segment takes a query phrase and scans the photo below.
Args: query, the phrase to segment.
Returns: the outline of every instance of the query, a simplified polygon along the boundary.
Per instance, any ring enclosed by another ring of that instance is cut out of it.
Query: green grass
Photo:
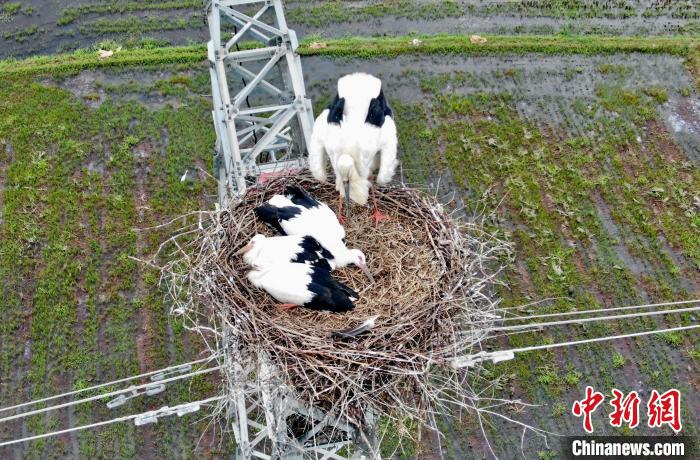
[[[154,272],[138,265],[131,257],[149,256],[166,235],[159,231],[140,234],[134,229],[158,223],[189,210],[208,207],[202,196],[215,185],[204,180],[189,184],[179,183],[181,172],[197,163],[210,170],[212,138],[209,100],[178,93],[186,107],[152,110],[133,102],[104,102],[97,110],[87,109],[83,102],[65,90],[24,80],[4,80],[0,88],[0,163],[3,174],[2,202],[3,223],[0,229],[0,300],[3,304],[0,357],[0,375],[4,376],[0,397],[5,402],[30,400],[73,388],[79,388],[190,360],[198,348],[191,345],[198,341],[179,326],[168,332],[170,318]],[[96,431],[78,433],[79,455],[83,458],[136,458],[144,439],[132,424],[122,424]],[[164,399],[138,401],[115,413],[97,404],[76,407],[74,418],[75,425],[148,409],[147,403],[161,406],[172,400],[185,401],[215,393],[210,381],[201,379],[170,387]],[[181,453],[182,445],[195,446],[202,424],[180,426],[178,420],[161,422],[154,430],[156,458],[173,458]],[[70,443],[58,437],[26,445],[25,458],[64,458],[72,456]],[[150,347],[146,352],[146,368],[138,366],[136,339],[143,315],[150,317]],[[52,412],[46,417],[32,417],[27,422],[31,434],[61,428],[65,421]],[[188,74],[179,74],[166,81],[182,86],[190,82]],[[32,344],[29,362],[24,356],[26,343]]]
[[[468,35],[433,35],[420,37],[423,43],[418,47],[411,45],[412,36],[385,38],[366,38],[352,37],[339,39],[325,40],[327,48],[311,49],[309,40],[302,42],[298,52],[303,56],[351,57],[358,58],[391,57],[403,54],[454,54],[477,55],[519,54],[530,53],[598,55],[630,52],[651,53],[665,53],[687,57],[692,68],[697,65],[695,59],[700,39],[684,37],[618,37],[584,36],[486,36],[488,42],[480,45],[470,43]],[[182,47],[142,48],[126,49],[109,59],[99,60],[94,52],[83,50],[64,55],[34,57],[21,60],[5,60],[0,62],[0,76],[49,74],[56,75],[94,68],[136,66],[154,66],[170,63],[192,64],[203,61],[207,55],[204,45],[192,45]]]
[[[629,67],[621,64],[603,63],[596,67],[600,73],[608,75],[608,74],[620,76],[626,76],[630,74],[632,69]]]
[[[614,367],[618,368],[622,368],[626,364],[626,360],[624,356],[618,353],[617,353],[613,355],[613,359],[612,362]]]
[[[668,101],[668,95],[665,89],[657,86],[647,87],[643,90],[646,95],[651,97],[655,99],[658,103],[664,103]]]
[[[348,22],[364,22],[387,16],[391,16],[415,20],[419,19],[426,20],[434,20],[449,17],[457,17],[462,15],[465,11],[459,2],[451,0],[431,0],[427,2],[418,2],[410,0],[400,0],[389,2],[381,2],[347,8],[342,1],[336,0],[317,5],[306,5],[300,8],[288,8],[287,19],[292,24],[301,24],[316,27],[325,27],[333,23]]]
[[[8,3],[4,3],[0,9],[3,13],[10,15],[17,14],[22,8],[22,4],[19,2],[6,2]]]
[[[561,417],[566,414],[568,413],[569,407],[567,404],[560,402],[553,404],[552,411],[552,415],[555,417]]]
[[[12,32],[8,31],[3,33],[3,38],[6,40],[13,40],[19,43],[22,43],[26,41],[31,37],[32,37],[42,31],[36,25],[32,25],[22,29],[18,29]]]
[[[668,133],[648,130],[642,148],[636,140],[637,133],[652,126],[659,117],[658,106],[667,100],[659,87],[634,88],[616,79],[597,86],[594,99],[581,115],[598,114],[589,137],[555,136],[522,119],[514,111],[514,94],[478,93],[460,96],[443,88],[474,87],[473,75],[458,72],[418,77],[431,102],[414,105],[394,104],[403,155],[409,181],[420,183],[446,170],[471,203],[491,209],[498,207],[497,220],[512,229],[506,236],[515,243],[515,253],[524,270],[506,273],[508,288],[501,291],[504,306],[516,306],[535,298],[560,297],[552,306],[537,311],[544,313],[582,308],[628,305],[642,302],[640,284],[654,300],[684,298],[692,295],[681,286],[680,277],[697,279],[694,270],[698,262],[698,240],[689,237],[687,230],[698,228],[697,211],[693,211],[689,190],[700,190],[700,173],[679,163]],[[667,361],[672,349],[687,345],[693,350],[699,339],[691,334],[667,334],[654,339],[632,340],[635,361],[611,353],[609,344],[582,345],[574,350],[579,364],[565,370],[558,368],[556,356],[549,352],[523,355],[496,368],[505,375],[515,375],[513,380],[530,401],[547,400],[569,391],[576,393],[585,382],[604,392],[626,380],[625,373],[634,362],[647,382],[660,387],[682,384],[674,376],[686,363]],[[569,331],[514,335],[509,340],[509,347],[519,347],[582,338],[660,327],[654,320],[643,320],[597,324]],[[615,249],[621,243],[653,269],[653,276],[637,278]],[[596,202],[597,198],[605,202],[621,237],[612,237],[605,228]],[[666,238],[691,268],[681,269],[662,251],[661,238]],[[681,315],[667,319],[665,326],[688,324],[689,319]],[[623,73],[618,69],[602,68],[606,72]],[[511,79],[505,74],[493,78]],[[693,422],[686,428],[695,431]],[[502,226],[494,223],[494,232]]]
[[[53,75],[73,74],[83,70],[99,68],[126,67],[148,67],[177,64],[199,64],[205,59],[204,48],[198,44],[184,47],[142,48],[120,51],[108,59],[100,60],[94,50],[83,50],[68,54],[49,56],[42,56],[34,57],[23,60],[5,60],[0,62],[0,77],[14,76]]]
[[[471,4],[454,1],[439,1],[395,0],[391,2],[369,2],[365,4],[348,4],[339,0],[325,2],[297,7],[290,5],[288,12],[289,22],[316,27],[325,27],[336,23],[359,22],[369,21],[385,17],[392,17],[416,20],[434,20],[450,17],[472,16],[481,17],[504,16],[529,17],[545,17],[569,21],[572,25],[577,21],[595,18],[623,20],[640,16],[648,18],[666,15],[678,19],[700,19],[700,9],[686,2],[673,2],[662,5],[640,6],[638,2],[630,0],[624,0],[607,3],[565,0],[538,0],[526,2],[501,2],[478,4]]]
[[[183,30],[191,28],[198,28],[202,25],[201,17],[195,15],[191,15],[186,17],[129,17],[114,19],[103,18],[80,24],[78,28],[82,35],[132,34],[142,34],[147,32],[177,30]]]
[[[329,46],[320,49],[300,48],[300,55],[321,55],[357,57],[392,56],[409,53],[454,53],[476,55],[535,53],[556,54],[572,54],[595,55],[632,52],[651,53],[665,53],[679,55],[687,55],[697,50],[700,40],[693,37],[627,37],[605,36],[496,36],[486,35],[487,42],[483,44],[471,44],[469,35],[435,35],[429,36],[417,35],[422,41],[421,45],[416,47],[411,42],[413,36],[401,37],[364,38],[354,37],[325,41]]]
[[[161,1],[136,2],[132,1],[112,3],[96,3],[74,7],[70,7],[63,9],[59,18],[56,23],[61,26],[70,24],[81,17],[90,14],[121,14],[140,11],[163,11],[183,9],[198,9],[202,7],[202,2],[195,0]]]
[[[17,13],[21,10],[22,4],[19,2],[8,2],[3,4],[0,8],[0,10],[4,13],[8,15],[13,15]]]

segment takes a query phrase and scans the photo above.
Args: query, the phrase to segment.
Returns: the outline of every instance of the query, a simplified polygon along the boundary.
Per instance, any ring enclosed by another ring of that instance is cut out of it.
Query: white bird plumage
[[[391,180],[398,164],[397,155],[397,130],[391,112],[383,95],[381,79],[365,73],[354,73],[338,79],[338,93],[332,104],[318,116],[315,122],[309,148],[309,169],[316,179],[323,182],[327,180],[326,161],[329,159],[336,178],[336,189],[354,202],[363,205],[367,203],[371,184],[368,177],[376,172],[376,182],[380,185],[387,185]]]
[[[250,271],[247,275],[252,284],[259,288],[264,289],[277,300],[281,302],[297,305],[303,305],[311,300],[313,294],[306,287],[310,281],[309,270],[302,264],[286,264],[274,266],[275,265],[262,266]]]
[[[256,267],[248,273],[247,277],[253,285],[266,291],[278,301],[282,303],[281,307],[286,310],[299,306],[317,310],[326,310],[334,312],[345,312],[354,308],[353,301],[359,298],[358,294],[348,287],[332,278],[329,271],[322,268],[300,263],[286,263],[282,264],[267,264]]]
[[[257,233],[238,253],[243,255],[244,260],[250,267],[256,267],[287,263],[304,263],[332,270],[337,267],[331,253],[327,250],[314,238],[308,235],[290,235],[269,237]]]
[[[287,235],[310,235],[322,242],[327,242],[330,240],[335,240],[342,241],[346,235],[344,227],[339,222],[335,213],[324,203],[317,201],[318,206],[305,207],[295,203],[290,199],[288,195],[274,195],[267,203],[278,208],[282,208],[291,207],[299,210],[298,215],[290,219],[285,220],[279,223]]]
[[[263,221],[283,234],[290,235],[307,235],[316,239],[333,257],[332,262],[339,268],[352,264],[358,266],[372,282],[373,278],[366,265],[366,258],[363,252],[358,249],[349,249],[344,242],[345,230],[332,210],[324,203],[317,201],[300,188],[295,186],[288,186],[285,191],[285,195],[275,195],[265,204],[255,208],[256,215]]]

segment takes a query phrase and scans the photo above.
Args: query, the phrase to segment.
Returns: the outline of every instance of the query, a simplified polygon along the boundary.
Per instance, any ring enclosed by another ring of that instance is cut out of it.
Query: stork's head
[[[374,279],[366,264],[366,256],[361,250],[357,249],[347,249],[340,254],[336,256],[336,262],[338,267],[341,267],[353,264],[362,270],[365,275],[369,278],[370,282],[374,282]]]
[[[359,267],[372,283],[374,282],[374,279],[366,264],[366,258],[364,253],[358,249],[353,249],[349,251],[353,260],[353,264]]]
[[[259,251],[255,251],[261,244],[262,241],[266,239],[266,236],[261,234],[256,234],[248,243],[248,244],[241,249],[235,254],[239,255],[243,255],[244,260],[250,265],[252,260],[255,259],[255,254]]]

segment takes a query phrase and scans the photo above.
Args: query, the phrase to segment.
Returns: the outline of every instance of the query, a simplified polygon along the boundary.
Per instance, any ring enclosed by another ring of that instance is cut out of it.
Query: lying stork
[[[327,109],[323,111],[315,121],[309,149],[309,168],[315,178],[323,183],[327,180],[326,157],[329,158],[336,177],[336,188],[340,194],[339,211],[344,196],[346,205],[345,214],[349,218],[350,208],[350,200],[361,205],[366,205],[371,186],[370,176],[376,172],[376,183],[384,186],[392,180],[397,164],[397,133],[391,110],[384,95],[381,80],[367,73],[355,73],[339,78],[337,86],[338,93]],[[376,198],[373,194],[374,210],[373,216],[376,223],[387,218],[377,207]]]
[[[285,195],[275,195],[266,203],[255,208],[256,215],[268,225],[284,235],[308,235],[316,239],[320,245],[332,254],[332,263],[339,268],[355,263],[373,283],[373,277],[366,264],[366,258],[363,252],[358,249],[348,249],[344,242],[345,236],[345,230],[334,213],[327,205],[316,200],[302,189],[295,186],[288,186],[285,190]]]
[[[256,234],[247,245],[236,253],[243,256],[244,260],[249,266],[260,266],[273,264],[294,263],[304,263],[323,268],[330,271],[336,268],[335,261],[332,253],[325,249],[314,237],[307,235],[291,235],[270,237],[260,234]]]
[[[347,286],[334,279],[328,270],[322,268],[300,263],[268,264],[257,266],[246,275],[250,282],[255,286],[264,290],[281,303],[280,307],[284,310],[290,310],[299,306],[311,309],[335,312],[345,312],[354,309],[353,302],[359,298],[359,294]]]

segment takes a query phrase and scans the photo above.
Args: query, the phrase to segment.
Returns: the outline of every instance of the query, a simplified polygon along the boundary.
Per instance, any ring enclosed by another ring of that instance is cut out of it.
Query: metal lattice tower
[[[313,125],[313,113],[310,99],[306,97],[301,61],[296,51],[298,44],[295,32],[287,28],[282,0],[211,0],[205,5],[211,40],[207,43],[214,109],[213,116],[217,138],[215,169],[219,184],[219,207],[226,207],[231,199],[243,195],[248,184],[267,173],[303,167]],[[222,320],[224,339],[221,344],[223,370],[229,390],[228,412],[237,446],[237,459],[293,459],[314,458],[319,459],[378,458],[377,440],[373,430],[361,430],[347,420],[341,420],[294,399],[264,357],[258,357],[256,363],[242,353],[243,347],[236,341],[235,326]],[[369,409],[364,416],[366,426],[375,426],[373,413]],[[251,41],[256,42],[257,47],[249,47]]]
[[[219,182],[219,204],[224,207],[229,199],[245,192],[247,180],[252,180],[264,173],[299,167],[310,139],[313,123],[313,113],[310,100],[306,96],[300,58],[296,52],[298,43],[295,32],[287,28],[282,0],[214,0],[207,3],[207,17],[211,39],[208,44],[208,53],[214,106],[213,115],[217,138],[217,150],[216,172]],[[251,40],[263,45],[253,48],[246,46]]]

